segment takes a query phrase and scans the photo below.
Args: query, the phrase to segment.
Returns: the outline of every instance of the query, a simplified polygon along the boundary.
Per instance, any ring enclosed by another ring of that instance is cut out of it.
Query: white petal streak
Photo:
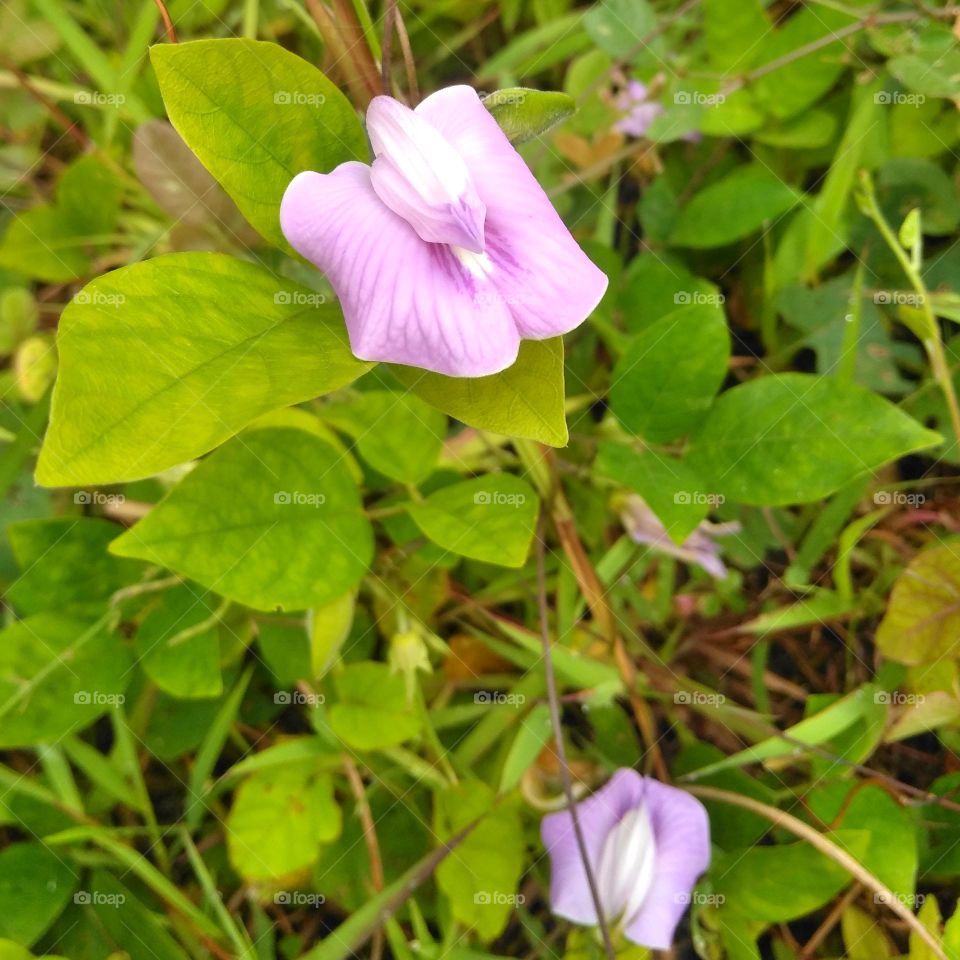
[[[656,855],[656,847],[651,820],[644,805],[640,805],[629,811],[611,830],[603,845],[596,879],[601,903],[608,918],[621,920],[626,925],[641,907],[653,884]]]

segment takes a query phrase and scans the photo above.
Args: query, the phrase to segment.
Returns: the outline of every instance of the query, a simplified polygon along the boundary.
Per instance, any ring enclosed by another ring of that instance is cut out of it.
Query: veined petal
[[[452,244],[480,254],[484,251],[485,206],[478,196],[467,165],[457,152],[428,121],[391,97],[379,96],[370,103],[366,117],[367,128],[376,158],[372,166],[372,185],[380,199],[392,210],[408,222],[422,239],[430,242]]]
[[[504,303],[510,307],[523,338],[542,339],[563,334],[579,326],[595,308],[607,288],[607,277],[583,253],[527,166],[470,86],[447,87],[425,99],[414,112],[437,129],[465,162],[480,199],[486,207],[485,233],[486,250],[494,266],[490,277]]]
[[[575,836],[571,814],[567,810],[546,816],[541,823],[542,838],[550,857],[551,869],[550,893],[551,909],[556,914],[577,923],[596,924],[597,918]],[[630,768],[617,771],[606,785],[577,806],[589,862],[596,878],[605,842],[617,824],[642,801],[644,778]]]
[[[700,875],[705,872],[710,862],[710,839],[709,822],[705,808],[696,798],[681,790],[645,777],[643,795],[646,808],[650,816],[656,848],[655,879],[637,912],[624,923],[626,936],[635,943],[655,949],[666,950],[671,945],[677,925],[691,900],[691,893]]]
[[[499,372],[515,362],[520,339],[510,311],[499,301],[485,273],[486,255],[454,251],[446,246],[423,241],[408,223],[383,204],[371,186],[369,166],[349,161],[330,174],[300,173],[286,189],[280,212],[282,231],[293,247],[327,275],[341,302],[353,352],[362,359],[400,363],[459,377],[477,377]]]

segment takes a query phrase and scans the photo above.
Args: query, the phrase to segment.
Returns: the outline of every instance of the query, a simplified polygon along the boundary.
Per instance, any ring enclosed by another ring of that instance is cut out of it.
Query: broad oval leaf
[[[927,548],[916,555],[894,584],[887,610],[876,633],[876,643],[883,654],[890,659],[912,665],[931,663],[956,655],[956,643],[960,625],[960,557],[957,553],[957,541]]]
[[[372,367],[351,355],[340,309],[320,295],[247,262],[219,254],[179,252],[112,272],[90,283],[63,312],[59,328],[60,374],[55,390],[50,425],[37,468],[37,482],[46,485],[113,483],[146,477],[209,451],[265,412],[319,396],[347,384]]]
[[[564,407],[564,351],[562,337],[542,341],[523,340],[516,363],[500,373],[480,378],[454,378],[409,367],[395,366],[391,368],[400,381],[429,404],[469,426],[482,430],[513,437],[536,440],[555,447],[565,446],[568,438]]]
[[[301,430],[287,428],[255,430],[231,441],[201,463],[145,517],[112,544],[112,552],[161,564],[198,582],[221,595],[260,610],[303,609],[331,601],[353,587],[366,572],[373,553],[373,536],[355,483],[339,454],[327,443]]]
[[[369,661],[349,665],[333,676],[338,701],[329,708],[330,727],[343,741],[356,750],[371,750],[397,745],[415,736],[420,730],[420,719],[407,698],[403,675],[392,672],[387,664]]]
[[[48,928],[68,903],[80,877],[63,859],[41,843],[14,843],[0,853],[0,937],[9,938],[23,944],[33,944]]]
[[[942,438],[899,410],[895,405],[863,388],[828,377],[794,373],[768,376],[737,386],[721,395],[692,440],[686,463],[703,478],[710,492],[747,504],[772,506],[814,501],[831,494],[861,474],[869,474],[884,463],[942,442]]]
[[[803,198],[801,193],[785,183],[769,169],[756,165],[740,168],[696,194],[680,212],[669,240],[677,246],[696,248],[710,248],[724,246],[752,234],[761,228],[765,222],[775,219],[794,207]]]
[[[718,306],[698,303],[675,310],[633,337],[614,370],[610,394],[611,407],[618,420],[633,433],[655,443],[670,442],[690,432],[706,413],[726,374],[730,352],[730,339],[724,314]]]
[[[122,640],[99,622],[93,623],[45,611],[15,622],[0,633],[0,748],[27,747],[46,740],[55,740],[86,727],[115,704],[122,702],[124,689],[128,679],[129,653]]]
[[[539,500],[532,487],[524,480],[511,474],[497,473],[475,478],[440,489],[421,502],[412,504],[408,512],[426,536],[437,545],[458,555],[503,566],[520,568],[525,563],[534,533]]]
[[[150,53],[169,118],[188,146],[229,194],[249,221],[269,242],[286,247],[279,223],[279,208],[284,190],[294,176],[303,171],[328,172],[345,161],[367,159],[367,143],[360,120],[345,96],[317,68],[274,43],[244,39],[213,39],[152,46]]]
[[[573,98],[565,93],[517,87],[498,90],[484,97],[482,101],[512,143],[521,143],[538,136],[570,117],[576,111],[576,104]]]

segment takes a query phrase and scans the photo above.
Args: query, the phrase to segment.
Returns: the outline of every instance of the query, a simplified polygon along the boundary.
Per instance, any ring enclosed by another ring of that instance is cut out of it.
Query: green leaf
[[[261,429],[232,440],[201,463],[144,518],[113,543],[112,552],[161,564],[231,599],[260,610],[301,609],[333,600],[354,586],[367,571],[373,551],[372,530],[363,512],[358,489],[337,452],[328,444],[300,429]]]
[[[911,665],[932,663],[957,654],[956,641],[960,627],[960,557],[957,553],[955,540],[948,543],[927,548],[916,555],[894,584],[887,609],[876,633],[876,644],[886,658]]]
[[[682,461],[650,448],[638,452],[620,443],[604,441],[600,444],[596,465],[597,472],[640,494],[659,519],[675,543],[682,544],[710,511],[711,501],[701,479]]]
[[[680,212],[670,238],[671,243],[680,246],[696,248],[720,247],[753,234],[767,222],[776,219],[800,202],[803,195],[783,181],[766,167],[751,165],[739,168],[696,194]]]
[[[584,18],[584,26],[599,48],[616,57],[636,61],[642,53],[646,59],[651,57],[651,52],[639,44],[657,27],[657,15],[648,0],[602,0],[588,11]],[[659,45],[655,41],[650,46],[655,50]]]
[[[499,791],[506,792],[517,786],[526,771],[535,761],[551,737],[551,726],[548,706],[542,703],[535,706],[522,721],[502,766]]]
[[[415,736],[420,728],[420,722],[411,705],[407,702],[404,678],[398,673],[392,673],[385,663],[365,661],[348,665],[333,677],[338,699],[329,709],[330,727],[345,743],[358,750],[373,750],[397,745]]]
[[[497,472],[441,488],[421,502],[411,504],[408,509],[416,524],[430,540],[443,548],[459,555],[503,566],[520,568],[525,563],[533,537],[540,500],[526,481],[511,474]]]
[[[373,390],[356,393],[347,401],[326,404],[321,412],[325,419],[354,438],[360,455],[372,467],[386,476],[406,483],[416,483],[425,479],[433,470],[440,453],[446,432],[446,421],[444,416],[421,399],[406,392],[386,390]]]
[[[833,493],[856,477],[865,474],[894,459],[941,443],[940,436],[925,428],[884,399],[860,387],[832,378],[793,373],[762,377],[722,393],[692,439],[687,464],[703,477],[708,489],[740,502],[756,505],[781,505],[814,501]]]
[[[78,874],[58,856],[43,844],[22,842],[12,844],[0,852],[0,937],[9,938],[25,945],[34,944],[50,926],[69,901],[77,884]]]
[[[786,922],[814,911],[828,902],[850,883],[851,878],[845,869],[806,843],[796,842],[754,847],[722,856],[712,867],[716,892],[726,898],[725,906],[747,919],[769,923]],[[828,836],[846,848],[863,849],[868,836],[858,831],[843,831]]]
[[[699,305],[682,306],[633,337],[614,369],[610,393],[610,406],[618,420],[631,432],[653,443],[671,442],[689,433],[704,416],[726,375],[730,352],[730,339],[723,311],[715,305]]]
[[[279,246],[286,246],[279,226],[279,206],[284,191],[294,176],[303,171],[328,172],[347,160],[367,160],[367,145],[362,125],[346,97],[315,67],[274,43],[240,39],[214,39],[153,46],[150,53],[170,120],[193,152],[230,195],[247,219],[267,240]]]
[[[217,624],[211,620],[217,606],[216,597],[185,583],[164,592],[148,610],[136,633],[135,648],[144,672],[166,693],[179,698],[217,697],[224,691],[220,670],[220,651]]]
[[[340,835],[343,817],[334,797],[332,778],[318,769],[314,761],[268,769],[252,775],[238,789],[226,822],[227,847],[231,864],[248,882],[278,880],[307,868],[319,858],[322,844],[332,842]]]
[[[516,87],[496,91],[484,97],[482,101],[512,143],[521,143],[539,136],[570,117],[576,111],[576,102],[565,93]]]
[[[564,409],[564,351],[562,337],[543,341],[522,341],[517,361],[503,372],[482,378],[454,378],[409,367],[392,367],[394,374],[417,395],[438,409],[472,427],[512,437],[536,440],[554,447],[566,446],[568,438]]]
[[[641,332],[679,307],[694,304],[721,304],[722,298],[717,287],[705,279],[696,276],[681,263],[673,258],[648,251],[640,254],[632,260],[624,274],[618,305],[626,329],[632,333]]]
[[[795,116],[814,103],[832,87],[847,66],[843,40],[837,40],[782,65],[756,80],[752,88],[759,102],[766,112],[778,118]],[[829,8],[800,8],[779,29],[769,32],[763,43],[758,46],[753,62],[757,67],[776,62],[811,44],[831,35],[854,21],[854,16]]]
[[[340,310],[315,293],[252,264],[216,253],[173,254],[111,272],[88,285],[63,312],[59,328],[60,369],[49,428],[37,468],[37,480],[45,485],[119,482],[148,476],[207,452],[265,412],[312,398],[347,384],[372,366],[351,356]]]
[[[473,929],[482,940],[489,941],[501,932],[516,908],[516,892],[525,859],[525,843],[521,822],[516,808],[508,804],[492,810],[493,789],[481,782],[469,781],[438,794],[436,800],[440,835],[448,838],[478,817],[487,814],[455,852],[440,865],[436,873],[438,887],[449,899],[453,916],[462,924]]]
[[[13,552],[22,573],[7,590],[6,598],[22,612],[29,614],[46,610],[67,611],[97,615],[114,591],[139,579],[142,568],[140,563],[111,556],[108,551],[109,544],[123,529],[103,519],[78,517],[60,517],[49,519],[24,521],[10,525],[7,531]]]
[[[122,702],[130,659],[126,646],[100,622],[92,624],[51,612],[44,612],[15,622],[0,633],[0,748],[29,747],[45,740],[54,740],[85,727],[108,710],[111,704]]]
[[[761,0],[703,0],[704,39],[710,60],[722,71],[737,74],[745,73],[757,59],[761,46],[771,28]]]

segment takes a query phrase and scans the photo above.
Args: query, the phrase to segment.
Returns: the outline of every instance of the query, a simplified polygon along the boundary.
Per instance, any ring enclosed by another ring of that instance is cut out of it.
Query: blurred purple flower
[[[726,536],[738,533],[742,527],[736,521],[720,524],[703,521],[680,546],[674,542],[657,516],[640,496],[630,495],[621,514],[622,522],[629,536],[637,543],[649,545],[655,549],[673,556],[687,563],[698,565],[716,579],[725,579],[727,570],[720,557],[720,548],[713,538],[717,536]]]
[[[407,364],[453,376],[474,377],[497,373],[515,362],[521,339],[543,339],[567,333],[585,321],[605,292],[607,279],[578,246],[524,162],[470,86],[452,86],[433,94],[412,110],[386,95],[374,98],[365,117],[375,159],[371,165],[347,161],[329,174],[300,172],[286,188],[279,219],[285,236],[293,247],[327,275],[341,302],[354,354],[363,359]]]
[[[619,928],[631,942],[654,949],[667,950],[699,876],[708,868],[710,860],[709,820],[702,804],[690,794],[625,768],[618,770],[606,785],[577,807],[589,862],[597,884],[600,903],[605,919]],[[568,810],[544,817],[541,832],[551,863],[550,901],[553,912],[577,924],[596,925],[597,918]]]
[[[662,104],[648,100],[648,88],[639,81],[631,79],[617,96],[615,103],[616,107],[623,115],[614,128],[628,136],[642,138],[651,124],[663,111]]]

